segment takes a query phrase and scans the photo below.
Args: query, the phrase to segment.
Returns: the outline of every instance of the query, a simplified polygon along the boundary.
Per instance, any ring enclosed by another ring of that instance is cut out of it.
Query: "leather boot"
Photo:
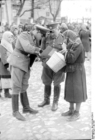
[[[27,92],[22,93],[20,95],[21,103],[23,107],[23,113],[27,113],[36,114],[38,113],[38,111],[31,108],[30,109],[28,97],[27,94]]]
[[[17,97],[19,97],[17,93],[16,95],[12,95],[12,104],[13,116],[17,119],[23,121],[25,121],[25,118],[20,114],[19,109],[19,98]]]
[[[56,85],[55,87],[54,85],[54,97],[53,104],[51,109],[52,111],[56,111],[58,108],[58,102],[60,94],[60,85]]]
[[[50,100],[51,90],[51,85],[45,85],[44,90],[44,101],[42,103],[37,106],[40,107],[44,107],[45,105],[49,105],[50,104]]]
[[[11,98],[11,96],[9,92],[9,89],[4,89],[4,93],[6,98]]]

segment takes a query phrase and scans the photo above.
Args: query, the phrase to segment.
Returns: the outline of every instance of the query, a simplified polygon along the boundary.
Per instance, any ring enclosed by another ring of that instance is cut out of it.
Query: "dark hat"
[[[56,29],[59,23],[52,23],[45,26],[49,27],[48,28],[52,30],[52,29]]]
[[[36,28],[38,31],[39,29],[42,34],[46,34],[49,30],[50,31],[48,28],[40,25],[36,25]]]

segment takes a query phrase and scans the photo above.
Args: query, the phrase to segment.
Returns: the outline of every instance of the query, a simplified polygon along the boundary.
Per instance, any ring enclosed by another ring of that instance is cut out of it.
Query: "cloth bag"
[[[11,78],[1,78],[1,83],[2,89],[11,89],[12,87],[12,85]]]

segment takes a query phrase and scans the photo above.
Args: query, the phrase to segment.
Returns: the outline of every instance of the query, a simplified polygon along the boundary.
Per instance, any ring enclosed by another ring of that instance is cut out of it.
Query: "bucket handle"
[[[65,60],[66,58],[66,56],[67,52],[65,53],[64,54]],[[62,54],[63,50],[59,51],[58,52]]]

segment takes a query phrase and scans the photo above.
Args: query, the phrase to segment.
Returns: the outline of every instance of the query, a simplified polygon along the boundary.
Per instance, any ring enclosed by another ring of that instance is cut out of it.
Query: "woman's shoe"
[[[79,119],[80,117],[80,115],[78,111],[74,111],[74,113],[66,120],[69,121],[75,121]]]
[[[73,115],[74,111],[75,110],[70,110],[61,114],[63,116],[69,116]]]

